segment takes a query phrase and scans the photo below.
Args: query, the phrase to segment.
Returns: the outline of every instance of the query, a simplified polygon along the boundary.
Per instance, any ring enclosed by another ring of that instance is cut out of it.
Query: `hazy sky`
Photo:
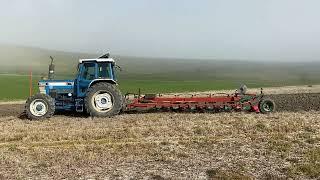
[[[314,0],[0,0],[0,44],[3,43],[30,46],[69,51],[99,53],[109,51],[113,54],[141,56],[195,58],[247,59],[300,60],[320,60],[320,0]]]

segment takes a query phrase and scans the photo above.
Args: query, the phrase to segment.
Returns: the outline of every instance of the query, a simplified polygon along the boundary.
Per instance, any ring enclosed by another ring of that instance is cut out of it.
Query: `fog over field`
[[[193,80],[232,80],[241,82],[252,81],[263,81],[268,82],[285,83],[282,85],[287,85],[291,83],[295,84],[320,83],[320,73],[318,69],[320,62],[289,62],[265,61],[255,61],[233,60],[214,59],[210,60],[206,59],[189,59],[167,58],[133,57],[117,55],[111,52],[111,56],[116,60],[117,64],[121,66],[123,70],[117,72],[120,80],[147,80],[151,79],[156,80],[180,80],[184,81]],[[0,45],[0,61],[2,65],[0,68],[1,74],[28,74],[30,68],[36,74],[47,74],[48,65],[50,62],[49,55],[53,56],[55,60],[57,77],[73,77],[76,72],[77,63],[79,58],[93,58],[98,57],[102,54],[92,54],[67,52],[29,47],[6,45]]]
[[[318,68],[320,64],[320,52],[319,47],[320,27],[317,22],[319,2],[315,0],[302,1],[280,0],[261,1],[247,0],[239,2],[231,1],[210,0],[192,1],[155,1],[141,0],[133,2],[107,1],[97,0],[90,2],[81,0],[75,1],[50,0],[46,1],[35,0],[22,2],[17,0],[3,2],[0,8],[0,73],[10,73],[26,74],[31,68],[35,74],[47,74],[47,67],[50,55],[55,57],[56,73],[58,78],[74,77],[77,62],[79,58],[96,57],[109,51],[123,69],[119,74],[118,79],[126,84],[135,81],[153,80],[154,82],[167,81],[207,81],[215,81],[221,81],[237,86],[242,83],[249,83],[263,86],[309,84],[316,84],[320,83]]]

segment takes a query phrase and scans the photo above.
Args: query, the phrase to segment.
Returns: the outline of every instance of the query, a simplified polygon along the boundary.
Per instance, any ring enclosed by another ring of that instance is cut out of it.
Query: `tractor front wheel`
[[[101,83],[96,84],[89,88],[85,98],[85,106],[87,111],[91,116],[96,117],[110,117],[119,114],[122,109],[123,102],[123,98],[120,91],[118,89],[115,85],[108,83],[103,82]]]
[[[45,94],[36,94],[36,95],[29,97],[26,102],[25,109],[26,114],[29,119],[34,120],[38,120],[42,119],[49,118],[54,115],[55,110],[55,106],[54,99],[51,97]]]
[[[276,106],[273,100],[269,99],[261,99],[259,103],[259,110],[260,112],[265,114],[270,113],[275,111],[276,107]]]

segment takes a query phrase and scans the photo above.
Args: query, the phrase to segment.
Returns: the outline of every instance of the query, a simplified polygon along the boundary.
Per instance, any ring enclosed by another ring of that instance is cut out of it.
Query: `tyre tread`
[[[118,88],[114,85],[106,82],[100,82],[88,88],[86,96],[84,99],[85,107],[88,114],[93,117],[111,117],[116,115],[120,113],[122,109],[123,103],[123,99],[121,93]],[[116,99],[114,103],[114,106],[112,110],[106,113],[104,113],[96,112],[91,106],[91,99],[93,95],[97,90],[107,90],[111,92],[109,93],[113,93],[114,99]]]
[[[271,113],[275,111],[276,111],[276,105],[274,101],[272,99],[268,98],[264,98],[260,100],[259,105],[259,111],[264,114]],[[262,106],[266,101],[270,101],[273,105],[273,110],[271,112],[267,112],[263,110]]]
[[[25,105],[25,112],[27,116],[28,119],[33,120],[38,120],[52,117],[54,115],[55,111],[55,102],[53,98],[48,95],[39,93],[29,97],[26,102]],[[47,103],[48,107],[48,112],[43,116],[37,117],[39,116],[34,116],[30,111],[29,106],[30,108],[30,103],[36,99],[41,99],[45,101]]]

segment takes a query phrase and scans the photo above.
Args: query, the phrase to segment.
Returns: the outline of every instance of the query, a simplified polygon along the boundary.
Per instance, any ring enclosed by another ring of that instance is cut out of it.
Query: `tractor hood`
[[[49,85],[54,86],[59,86],[72,85],[74,84],[74,80],[40,80],[39,82],[39,86],[41,85],[48,86],[46,85],[51,86]]]
[[[44,94],[48,94],[49,95],[53,93],[71,93],[72,95],[74,88],[74,80],[40,80],[38,83],[39,88],[40,92],[40,93]]]

